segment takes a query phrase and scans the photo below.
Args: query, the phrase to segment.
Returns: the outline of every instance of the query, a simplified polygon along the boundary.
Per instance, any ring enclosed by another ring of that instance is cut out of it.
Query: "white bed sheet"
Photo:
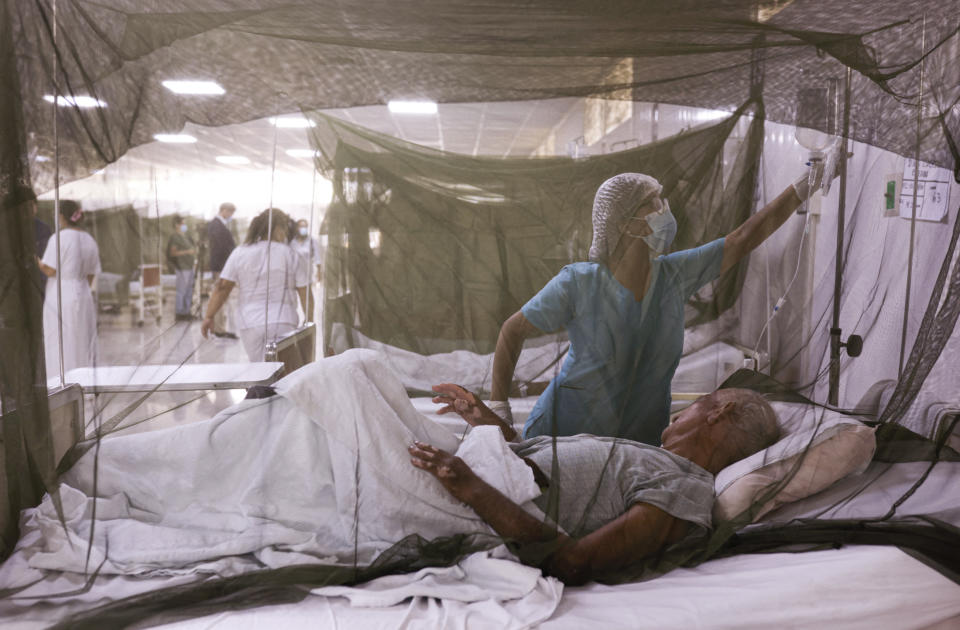
[[[873,630],[877,628],[920,629],[960,621],[960,586],[894,547],[852,546],[840,549],[793,554],[787,553],[744,555],[711,561],[691,569],[681,569],[647,582],[608,586],[596,584],[565,589],[559,606],[549,619],[534,626],[545,630],[618,629],[710,629],[829,628],[833,630]],[[311,597],[301,603],[228,613],[162,626],[170,630],[282,628],[348,628],[381,629],[488,628],[527,627],[521,614],[522,600],[497,608],[418,597],[386,608],[352,608],[345,597]]]
[[[744,555],[710,561],[692,569],[680,569],[652,581],[611,587],[596,585],[567,590],[555,615],[542,628],[556,630],[591,627],[614,628],[825,628],[840,629],[923,628],[960,614],[960,586],[895,547],[852,546],[841,549],[791,554],[787,553]]]

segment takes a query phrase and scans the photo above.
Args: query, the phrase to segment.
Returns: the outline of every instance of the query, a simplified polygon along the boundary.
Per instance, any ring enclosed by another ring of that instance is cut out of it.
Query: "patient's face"
[[[668,449],[682,439],[687,439],[691,434],[699,432],[707,426],[707,417],[710,412],[721,403],[716,393],[712,393],[700,397],[692,404],[678,414],[674,421],[665,428],[661,436],[661,446]]]

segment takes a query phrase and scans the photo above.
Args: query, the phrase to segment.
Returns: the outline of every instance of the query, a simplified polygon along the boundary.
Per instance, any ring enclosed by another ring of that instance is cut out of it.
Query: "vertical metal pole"
[[[923,102],[925,37],[925,13],[922,24],[920,73],[919,77],[920,81],[916,121],[917,128],[916,135],[914,179],[907,267],[906,289],[899,359],[898,378],[902,375],[906,349],[912,279],[912,269],[914,253],[914,247],[919,181],[919,173],[921,134]]]
[[[158,276],[157,293],[157,313],[156,320],[158,324],[162,321],[163,301],[163,291],[162,272],[164,259],[162,252],[162,236],[160,219],[159,196],[156,172],[151,164],[151,175],[153,183],[155,207],[157,220],[156,229],[157,269]],[[141,272],[141,293],[143,294],[145,280],[144,279],[145,272]],[[145,319],[144,309],[140,311],[141,319]]]
[[[266,288],[264,334],[264,347],[266,352],[267,344],[272,340],[268,340],[269,328],[270,281],[271,246],[273,238],[273,200],[278,134],[279,127],[277,118],[274,118],[274,124],[275,128],[274,133],[269,198],[266,273]],[[265,353],[264,360],[268,360]]]
[[[60,104],[60,94],[58,76],[58,26],[57,1],[53,0],[53,30],[52,34],[53,44],[53,56],[54,98],[53,106],[54,158],[54,216],[56,247],[56,259],[57,263],[56,276],[58,339],[59,374],[61,388],[65,385],[64,347],[63,340],[62,278],[60,224],[59,167],[59,147],[58,108]]]
[[[832,317],[832,325],[830,331],[830,354],[828,403],[834,406],[839,405],[839,386],[841,343],[840,306],[843,266],[843,256],[845,221],[845,206],[847,183],[847,162],[846,157],[849,147],[849,130],[852,70],[848,65],[846,72],[844,94],[843,129],[841,155],[839,159],[840,173],[840,188],[839,192],[834,291]],[[824,177],[831,176],[825,172]]]
[[[309,283],[307,296],[308,296],[305,316],[310,323],[314,321],[314,311],[316,303],[313,290],[315,286],[314,276],[316,265],[314,258],[317,253],[314,247],[314,236],[315,200],[316,188],[317,170],[314,156],[314,161],[312,169],[312,177],[310,215],[308,231],[308,270]]]

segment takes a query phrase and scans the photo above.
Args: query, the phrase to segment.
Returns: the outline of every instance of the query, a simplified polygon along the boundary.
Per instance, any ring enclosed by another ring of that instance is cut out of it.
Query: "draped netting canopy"
[[[717,242],[773,200],[823,155],[820,137],[850,153],[829,190],[816,193],[762,245],[725,271],[704,272],[676,312],[647,300],[638,325],[674,325],[684,342],[673,358],[641,345],[626,363],[672,377],[671,413],[717,387],[753,388],[774,404],[784,434],[800,427],[812,431],[781,476],[676,545],[602,578],[612,583],[647,578],[727,554],[850,543],[901,545],[954,579],[960,572],[960,502],[941,490],[957,479],[960,402],[960,255],[960,4],[955,0],[921,2],[778,0],[551,2],[248,0],[0,0],[0,392],[7,517],[2,530],[4,555],[24,556],[37,527],[78,551],[75,564],[30,566],[27,575],[66,581],[40,597],[65,628],[150,622],[302,598],[314,586],[358,583],[380,575],[446,563],[505,541],[485,529],[406,531],[361,541],[377,517],[356,503],[319,513],[349,532],[336,548],[275,531],[316,532],[299,502],[320,501],[329,492],[275,482],[322,456],[336,463],[340,443],[359,498],[365,474],[390,454],[365,423],[372,408],[315,400],[301,371],[286,375],[273,399],[203,407],[203,397],[162,399],[164,383],[134,397],[87,397],[84,431],[64,449],[47,396],[62,385],[66,322],[74,320],[57,280],[38,275],[36,258],[59,262],[74,228],[57,226],[68,191],[84,195],[85,225],[98,247],[95,276],[116,278],[116,306],[98,283],[93,366],[175,364],[174,376],[194,363],[233,362],[196,333],[200,324],[146,326],[148,341],[114,336],[132,281],[147,286],[145,267],[170,265],[175,210],[187,216],[187,235],[201,232],[190,202],[200,198],[205,176],[147,152],[159,133],[239,136],[240,127],[295,114],[302,122],[309,175],[302,190],[282,167],[280,124],[269,127],[254,163],[263,167],[257,211],[276,206],[305,219],[326,250],[316,261],[320,327],[315,378],[332,390],[355,393],[345,374],[374,380],[395,413],[394,378],[408,397],[422,398],[438,378],[460,383],[487,399],[500,327],[553,280],[588,260],[596,189],[619,172],[645,173],[656,178],[678,224],[670,255]],[[137,527],[201,519],[226,511],[240,486],[260,489],[223,529],[225,542],[245,537],[263,543],[209,558],[128,565],[111,524],[121,503]],[[619,330],[584,348],[573,331],[543,329],[528,339],[510,390],[520,399],[558,377],[572,355],[619,351]],[[861,465],[793,502],[777,498],[832,462],[854,458],[849,452],[813,453],[844,425],[873,442]],[[65,594],[123,572],[178,577],[107,604]],[[400,99],[435,103],[440,142],[427,147],[381,106]],[[264,422],[282,432],[302,420],[323,436],[330,449],[284,462],[282,439],[309,443],[300,433],[262,437]],[[208,477],[200,465],[220,449],[211,421],[245,445],[245,463]],[[480,136],[460,146],[464,111],[490,126],[500,106],[514,113],[496,150]],[[564,523],[562,461],[552,460],[545,523]],[[149,457],[173,430],[212,451],[169,450],[170,461]],[[212,81],[219,90],[197,99],[176,94],[162,83],[181,79]],[[173,476],[164,490],[136,496],[130,467],[146,477]],[[39,252],[31,209],[34,194],[54,244]],[[202,278],[209,255],[197,252],[196,316],[212,297]],[[374,349],[385,374],[348,363],[354,349]],[[8,568],[0,588],[12,599],[34,583]],[[516,556],[535,565],[554,549],[507,542]],[[141,432],[157,417],[177,411],[185,425]],[[147,187],[137,186],[123,165],[133,163],[150,173]],[[318,182],[329,182],[331,197],[317,202]],[[343,417],[334,428],[309,414]],[[615,418],[621,437],[635,417]],[[386,122],[378,128],[368,114],[375,108]]]

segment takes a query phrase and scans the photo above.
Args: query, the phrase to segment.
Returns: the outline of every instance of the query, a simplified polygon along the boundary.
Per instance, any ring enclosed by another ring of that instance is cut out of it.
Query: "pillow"
[[[808,405],[772,403],[779,416],[781,431],[786,433],[778,442],[766,449],[726,467],[716,476],[713,515],[715,522],[731,520],[743,513],[768,490],[786,481],[777,493],[761,505],[756,507],[751,521],[756,521],[781,505],[807,497],[826,488],[847,475],[863,472],[870,463],[876,447],[874,428],[866,426],[847,416]]]

